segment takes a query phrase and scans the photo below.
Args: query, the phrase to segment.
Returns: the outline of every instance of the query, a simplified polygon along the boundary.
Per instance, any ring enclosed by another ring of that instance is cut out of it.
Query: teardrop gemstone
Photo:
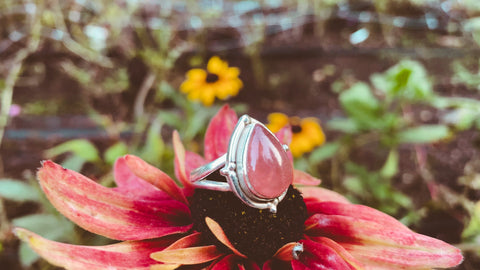
[[[276,198],[286,191],[292,182],[293,178],[293,165],[278,139],[262,125],[256,125],[253,129],[250,137],[247,143],[246,162],[247,174],[250,191],[256,195],[263,198]]]

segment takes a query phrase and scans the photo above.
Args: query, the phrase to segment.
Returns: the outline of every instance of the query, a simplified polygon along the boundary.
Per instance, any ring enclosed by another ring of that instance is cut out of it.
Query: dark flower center
[[[307,209],[300,192],[291,186],[290,186],[285,197],[279,204],[275,214],[265,209],[258,209],[247,206],[231,192],[223,192],[200,189],[196,189],[190,201],[191,205],[191,213],[193,220],[195,230],[202,232],[206,242],[213,243],[224,252],[228,253],[231,251],[217,240],[208,228],[205,222],[205,217],[209,217],[219,223],[228,238],[235,248],[252,260],[262,263],[271,258],[279,248],[290,242],[296,242],[302,238],[304,229],[304,223],[307,218]],[[217,173],[210,175],[208,179],[224,178]]]
[[[302,131],[302,127],[299,125],[291,125],[291,129],[292,133],[300,133]]]
[[[211,73],[207,73],[206,80],[207,83],[213,83],[218,81],[219,80],[219,76],[217,74]]]

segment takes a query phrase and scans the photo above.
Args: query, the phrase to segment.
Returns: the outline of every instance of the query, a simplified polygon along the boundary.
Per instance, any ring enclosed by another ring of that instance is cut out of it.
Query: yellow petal
[[[200,99],[203,103],[207,107],[212,105],[214,101],[215,97],[215,92],[213,87],[206,85],[201,91],[200,95]]]
[[[208,72],[221,75],[222,74],[228,69],[228,65],[227,62],[222,61],[218,56],[215,56],[211,57],[207,64],[207,68]]]
[[[273,132],[277,132],[283,127],[289,123],[288,118],[285,114],[276,112],[277,113],[270,113],[267,118],[269,122],[266,126]]]
[[[192,69],[188,71],[186,75],[189,80],[200,81],[205,81],[207,74],[205,70],[196,68],[197,69]]]

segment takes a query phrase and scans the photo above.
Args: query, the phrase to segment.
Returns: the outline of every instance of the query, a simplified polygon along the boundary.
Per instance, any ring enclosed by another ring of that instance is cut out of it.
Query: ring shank
[[[190,180],[192,183],[196,182],[200,180],[204,181],[207,176],[224,166],[226,161],[226,153],[213,161],[193,170],[190,174]],[[214,181],[209,181],[212,182]]]
[[[194,182],[193,185],[199,188],[207,189],[217,191],[228,192],[232,190],[227,182],[220,182],[212,180],[204,179],[203,179],[200,181]]]

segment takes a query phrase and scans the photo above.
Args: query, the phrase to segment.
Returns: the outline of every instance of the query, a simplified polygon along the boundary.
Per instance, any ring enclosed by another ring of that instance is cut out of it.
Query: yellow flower
[[[191,100],[199,100],[206,106],[211,106],[216,97],[222,100],[224,100],[231,96],[236,96],[243,85],[242,81],[238,78],[240,71],[237,67],[229,67],[227,62],[222,60],[217,56],[212,56],[207,63],[207,69],[205,70],[197,68],[189,70],[186,75],[186,80],[181,84],[180,89],[183,93],[187,94],[187,98]]]
[[[294,157],[299,157],[304,154],[311,151],[316,147],[321,145],[325,142],[326,138],[317,118],[311,117],[306,118],[290,117],[282,113],[272,113],[268,115],[269,122],[267,126],[273,133],[277,132],[286,125],[290,125],[292,133],[292,139],[290,145],[290,151]]]

